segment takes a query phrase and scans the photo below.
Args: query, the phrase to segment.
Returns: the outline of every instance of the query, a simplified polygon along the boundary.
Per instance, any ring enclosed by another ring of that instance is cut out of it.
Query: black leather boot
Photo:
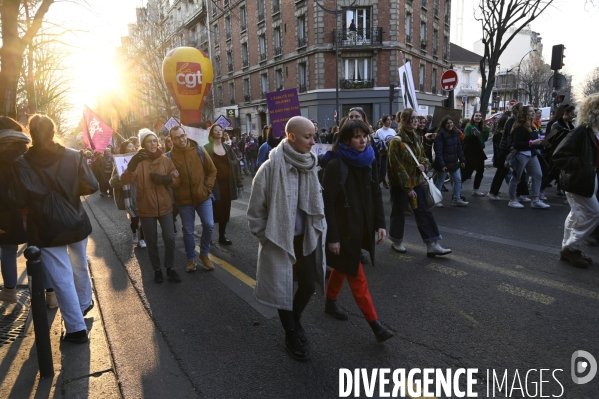
[[[232,241],[227,238],[226,235],[226,223],[219,223],[219,244],[224,245],[232,245]]]
[[[301,361],[306,361],[309,357],[309,352],[305,345],[301,341],[298,335],[297,330],[290,330],[286,332],[285,346],[290,356],[296,360]]]
[[[375,335],[376,339],[378,343],[381,343],[393,337],[393,333],[388,330],[382,325],[378,319],[369,323]]]
[[[301,323],[301,315],[298,315],[294,313],[295,329],[300,340],[306,347],[308,350],[309,348],[309,344],[306,333]]]
[[[347,320],[348,318],[347,314],[338,306],[336,302],[338,302],[332,300],[327,297],[325,303],[325,313],[332,315],[337,319],[340,320]]]

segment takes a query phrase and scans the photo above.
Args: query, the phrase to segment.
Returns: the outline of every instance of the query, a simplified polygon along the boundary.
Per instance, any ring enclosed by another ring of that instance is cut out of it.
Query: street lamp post
[[[538,49],[533,49],[525,54],[520,61],[518,66],[517,83],[516,90],[517,88],[517,100],[520,101],[520,90],[519,92],[520,86],[520,79],[519,81],[520,76],[520,72],[521,64],[523,60],[526,56],[532,52],[536,52],[537,50]]]

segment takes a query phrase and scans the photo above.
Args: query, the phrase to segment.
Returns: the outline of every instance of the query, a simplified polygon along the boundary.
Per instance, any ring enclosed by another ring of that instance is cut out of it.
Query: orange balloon
[[[181,124],[188,126],[201,122],[201,111],[212,85],[213,79],[213,69],[210,59],[201,51],[192,47],[178,47],[168,52],[165,57],[162,67],[163,79],[180,112],[181,118]]]

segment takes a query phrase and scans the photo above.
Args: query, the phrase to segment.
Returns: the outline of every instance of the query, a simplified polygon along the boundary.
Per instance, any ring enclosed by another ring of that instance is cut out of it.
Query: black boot
[[[369,323],[375,335],[376,339],[378,343],[381,343],[393,337],[393,333],[388,330],[382,325],[378,319]]]
[[[306,361],[309,357],[309,352],[307,348],[303,345],[298,335],[297,330],[290,330],[286,332],[285,346],[290,356],[296,360],[301,361]]]
[[[226,235],[226,224],[228,223],[219,223],[219,244],[226,245],[232,245],[232,241],[227,238]]]
[[[306,345],[307,349],[309,349],[309,345],[307,337],[300,320],[301,319],[301,315],[302,314],[298,315],[294,313],[295,329],[299,338],[302,343],[302,344]]]
[[[325,313],[332,315],[337,319],[340,320],[347,320],[348,318],[347,314],[338,306],[336,302],[338,302],[332,300],[327,297],[325,303]]]

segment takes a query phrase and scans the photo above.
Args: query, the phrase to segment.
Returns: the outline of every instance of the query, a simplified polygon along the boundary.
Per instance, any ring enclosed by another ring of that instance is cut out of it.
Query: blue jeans
[[[460,169],[459,168],[454,171],[447,171],[445,172],[441,171],[437,171],[437,181],[436,186],[440,191],[445,181],[447,174],[449,174],[453,185],[453,199],[456,200],[460,199],[461,189],[462,182]]]
[[[512,163],[512,168],[513,174],[509,186],[509,194],[510,200],[516,200],[517,188],[522,178],[524,171],[532,178],[532,183],[531,194],[533,198],[539,198],[542,176],[542,171],[538,160],[536,156],[532,157],[519,153],[514,156]]]
[[[17,281],[17,259],[18,245],[0,245],[0,257],[1,275],[2,273],[4,287],[11,288],[16,287]]]
[[[195,254],[194,225],[196,211],[200,218],[202,225],[202,231],[200,247],[200,256],[208,256],[210,247],[214,229],[214,223],[212,198],[210,198],[195,206],[189,205],[179,205],[179,212],[182,220],[183,238],[187,260],[195,260]]]

